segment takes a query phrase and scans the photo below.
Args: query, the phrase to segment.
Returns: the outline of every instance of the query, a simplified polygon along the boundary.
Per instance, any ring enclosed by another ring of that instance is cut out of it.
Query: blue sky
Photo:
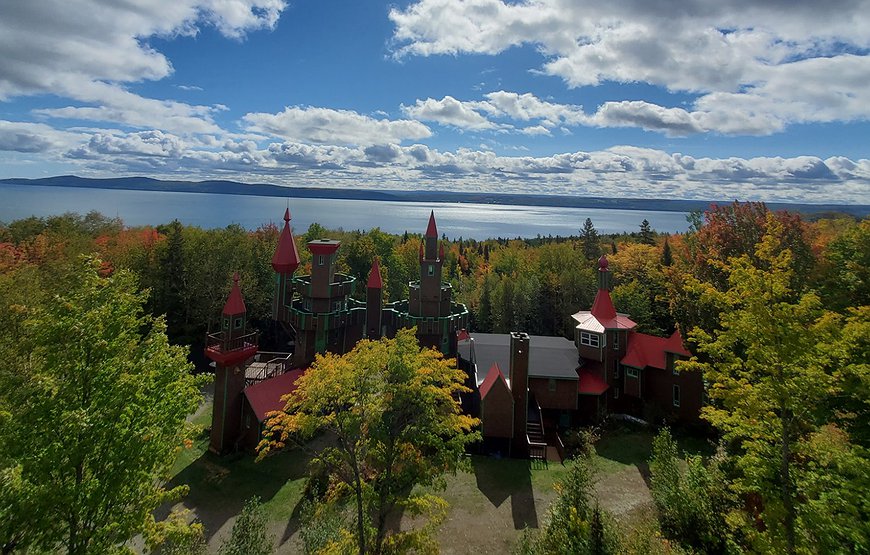
[[[680,2],[561,0],[420,0],[395,3],[261,0],[140,0],[129,4],[93,0],[48,0],[0,3],[0,177],[38,177],[70,173],[93,177],[134,175],[193,180],[214,178],[304,186],[491,191],[642,197],[870,203],[870,2],[857,0],[813,1],[687,0]]]

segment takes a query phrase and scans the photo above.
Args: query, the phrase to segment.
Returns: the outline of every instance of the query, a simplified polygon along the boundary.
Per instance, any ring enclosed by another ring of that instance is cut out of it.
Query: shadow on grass
[[[182,485],[189,486],[189,494],[181,500],[183,505],[194,512],[205,528],[207,541],[211,539],[230,519],[235,517],[249,498],[256,496],[269,508],[271,518],[286,518],[288,522],[281,544],[298,529],[301,504],[301,493],[307,474],[308,458],[301,450],[289,450],[269,457],[258,463],[251,454],[239,454],[220,457],[207,451],[177,474],[166,487],[170,488]],[[165,516],[171,507],[163,507],[157,517]]]
[[[539,526],[531,478],[531,464],[529,460],[509,459],[497,459],[479,456],[473,456],[472,461],[477,487],[496,508],[510,498],[512,515],[515,529],[535,528]]]

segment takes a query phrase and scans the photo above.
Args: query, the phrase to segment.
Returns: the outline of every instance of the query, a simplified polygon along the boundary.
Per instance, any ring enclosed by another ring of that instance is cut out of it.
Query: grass
[[[246,500],[257,494],[264,504],[269,521],[269,532],[275,537],[278,553],[297,553],[302,551],[298,533],[300,523],[300,504],[307,476],[307,458],[300,450],[286,451],[257,463],[251,455],[218,457],[207,451],[208,437],[203,433],[189,449],[182,450],[175,464],[172,485],[188,485],[190,492],[182,503],[205,525],[210,551],[216,550]],[[540,526],[555,495],[554,486],[567,472],[567,467],[553,462],[544,467],[526,460],[470,456],[465,470],[445,478],[447,489],[438,492],[450,505],[450,512],[439,532],[441,553],[505,553],[511,551],[524,528]],[[653,434],[650,430],[615,427],[604,431],[597,444],[594,464],[596,472],[595,494],[601,504],[623,523],[632,524],[649,517],[651,504],[647,483],[648,473],[646,462],[650,456]],[[713,450],[703,439],[677,436],[678,443],[689,454],[709,455]],[[205,406],[193,416],[192,422],[204,428],[211,418],[211,406]]]

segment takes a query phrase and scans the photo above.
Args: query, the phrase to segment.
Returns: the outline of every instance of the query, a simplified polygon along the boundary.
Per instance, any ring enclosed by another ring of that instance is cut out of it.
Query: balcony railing
[[[222,331],[215,333],[211,333],[207,335],[206,345],[207,349],[219,352],[230,352],[245,349],[257,345],[258,336],[258,332],[252,332],[242,335],[229,338],[227,333]]]

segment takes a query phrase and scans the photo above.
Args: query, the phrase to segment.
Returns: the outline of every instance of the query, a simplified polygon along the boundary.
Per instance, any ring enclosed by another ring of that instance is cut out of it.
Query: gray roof
[[[578,352],[573,342],[562,337],[538,336],[530,336],[530,352],[529,377],[535,377],[577,380]],[[510,353],[510,334],[487,334],[475,333],[470,336],[474,341],[474,350],[478,375],[482,377],[486,375],[493,363],[497,363],[505,377],[509,376]],[[470,341],[460,341],[458,347],[460,356],[466,360],[470,359]]]

